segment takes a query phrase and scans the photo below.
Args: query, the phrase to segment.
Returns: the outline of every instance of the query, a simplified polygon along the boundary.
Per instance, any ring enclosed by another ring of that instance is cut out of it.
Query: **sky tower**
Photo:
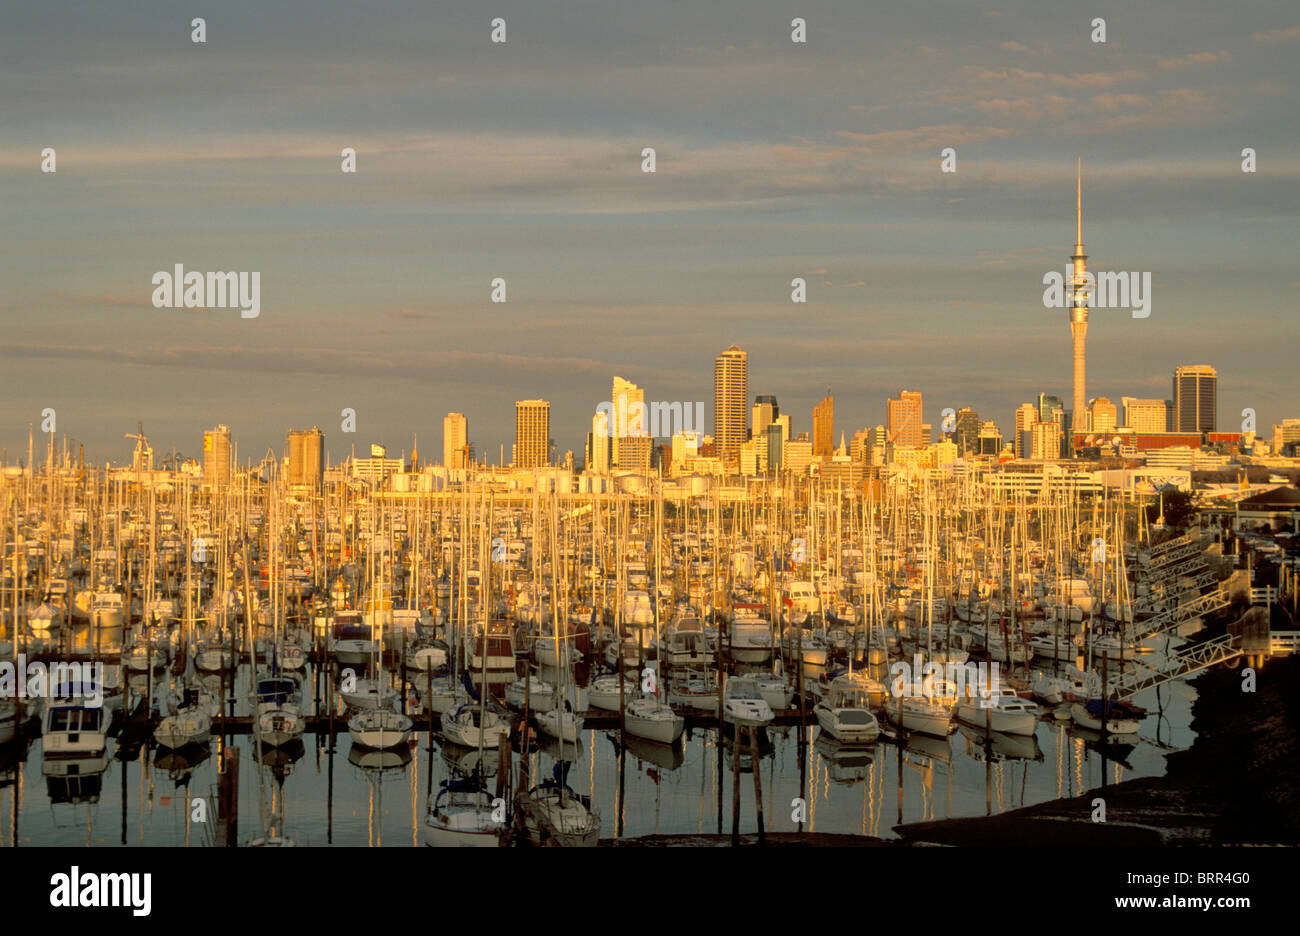
[[[1081,189],[1081,158],[1077,168],[1076,193],[1076,240],[1072,257],[1073,273],[1071,281],[1071,306],[1069,310],[1069,322],[1072,339],[1073,361],[1072,423],[1071,434],[1087,431],[1086,418],[1087,411],[1085,349],[1090,294],[1082,234]],[[1072,453],[1074,447],[1070,438],[1067,448]]]

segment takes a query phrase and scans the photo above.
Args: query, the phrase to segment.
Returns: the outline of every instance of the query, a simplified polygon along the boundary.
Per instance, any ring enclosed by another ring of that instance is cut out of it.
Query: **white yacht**
[[[349,733],[354,743],[366,747],[376,749],[385,749],[405,745],[410,739],[414,723],[409,717],[392,710],[383,708],[374,708],[359,713],[350,718],[348,723]]]
[[[724,685],[722,702],[724,721],[737,725],[754,727],[768,725],[774,720],[774,714],[771,707],[762,695],[754,677],[736,676],[727,679]]]
[[[624,720],[627,732],[637,737],[664,744],[673,744],[683,735],[686,720],[657,698],[645,697],[631,702],[627,705]]]
[[[842,743],[858,743],[867,744],[876,740],[880,733],[880,726],[870,707],[871,703],[870,693],[866,678],[861,674],[844,674],[833,680],[825,698],[818,702],[813,711],[823,731]]]
[[[957,715],[960,720],[976,728],[984,728],[1004,734],[1017,735],[1034,735],[1041,710],[1037,704],[1021,698],[1011,689],[1003,688],[992,698],[982,699],[974,697],[964,699],[958,703]]]
[[[490,709],[483,712],[480,720],[480,706],[477,702],[460,705],[454,712],[444,712],[441,716],[442,733],[452,742],[470,748],[498,748],[503,737],[509,735],[510,729],[509,723],[496,712]]]
[[[440,791],[429,799],[424,828],[424,842],[427,847],[498,847],[501,835],[508,829],[505,821],[494,818],[498,813],[494,800],[479,779],[462,778],[442,781]]]

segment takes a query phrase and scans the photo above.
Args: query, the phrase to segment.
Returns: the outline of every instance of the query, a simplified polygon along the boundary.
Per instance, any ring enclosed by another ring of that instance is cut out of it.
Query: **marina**
[[[665,836],[848,835],[903,842],[912,824],[998,815],[1164,774],[1167,754],[1192,747],[1193,678],[1214,667],[1267,666],[1277,647],[1253,602],[1253,565],[1216,529],[1168,530],[1134,499],[1087,496],[1065,488],[1012,493],[978,475],[941,479],[901,472],[851,486],[776,478],[741,490],[681,488],[653,478],[609,492],[518,491],[489,473],[446,490],[423,490],[420,475],[383,490],[327,469],[318,485],[289,484],[282,465],[251,466],[214,485],[186,472],[155,470],[142,432],[131,469],[95,469],[53,452],[39,473],[5,469],[0,496],[4,549],[0,803],[8,845],[594,845]]]

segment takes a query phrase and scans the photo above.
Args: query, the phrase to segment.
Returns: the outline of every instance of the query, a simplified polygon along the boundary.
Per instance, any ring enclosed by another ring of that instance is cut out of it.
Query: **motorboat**
[[[724,721],[735,725],[751,727],[766,726],[774,720],[774,714],[770,705],[763,697],[755,679],[751,677],[736,676],[726,680],[723,689],[722,705]]]
[[[880,733],[880,725],[871,710],[871,701],[868,681],[864,674],[843,674],[833,680],[826,696],[814,706],[814,713],[823,732],[843,743],[870,743],[875,741]]]
[[[957,717],[963,722],[977,728],[981,728],[1009,735],[1034,735],[1041,711],[1037,704],[1020,697],[1011,689],[1003,688],[990,698],[970,697],[961,700],[957,707]]]

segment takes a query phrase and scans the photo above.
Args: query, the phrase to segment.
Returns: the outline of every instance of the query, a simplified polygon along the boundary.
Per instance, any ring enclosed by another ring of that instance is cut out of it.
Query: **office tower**
[[[648,471],[651,462],[654,439],[647,435],[636,436],[630,435],[624,437],[621,441],[619,452],[618,461],[613,467],[620,469],[642,472]]]
[[[1116,406],[1106,397],[1092,399],[1089,404],[1087,430],[1093,433],[1107,433],[1114,432],[1118,424],[1118,411]]]
[[[1174,421],[1173,431],[1186,433],[1199,432],[1215,432],[1217,425],[1217,373],[1214,367],[1207,365],[1185,365],[1177,368],[1173,377]]]
[[[922,394],[918,392],[902,390],[897,398],[889,398],[887,405],[887,419],[886,423],[889,442],[896,446],[922,446],[922,413],[923,407]]]
[[[647,432],[644,389],[616,375],[612,383],[611,403],[613,407],[613,418],[610,430],[610,464],[617,468],[638,467],[630,462],[639,462],[641,455],[641,446],[636,446],[637,451],[625,466],[621,453],[624,439],[644,437]]]
[[[1073,415],[1065,410],[1063,403],[1057,396],[1043,393],[1039,393],[1038,416],[1038,421],[1055,423],[1059,428],[1057,437],[1060,442],[1061,450],[1056,457],[1069,457],[1074,453],[1071,438]],[[1086,420],[1086,408],[1080,411],[1079,420]]]
[[[1162,433],[1168,431],[1170,423],[1169,416],[1169,407],[1166,401],[1158,399],[1144,399],[1129,397],[1121,397],[1123,413],[1123,426],[1137,433]]]
[[[1040,420],[1035,422],[1031,428],[1030,458],[1037,460],[1055,460],[1061,457],[1062,440],[1061,423],[1055,421],[1045,422]]]
[[[204,484],[216,487],[226,486],[230,480],[232,465],[232,441],[229,427],[224,424],[204,433],[203,446],[204,457],[203,468]]]
[[[1029,434],[1033,424],[1037,419],[1037,409],[1033,403],[1023,403],[1016,411],[1014,417],[1014,453],[1017,458],[1029,458],[1030,438]]]
[[[466,417],[460,413],[448,413],[443,419],[443,466],[450,469],[455,468],[467,468],[468,423]]]
[[[733,344],[715,359],[715,428],[714,437],[717,455],[725,462],[737,460],[740,447],[748,438],[747,414],[746,407],[748,399],[748,372],[747,353]]]
[[[590,445],[587,457],[587,468],[597,473],[604,474],[609,472],[611,464],[611,448],[612,444],[610,420],[610,413],[604,410],[599,410],[594,414],[590,436]]]
[[[516,438],[514,449],[513,463],[515,468],[533,468],[544,467],[549,464],[549,424],[550,402],[543,400],[528,400],[516,402]]]
[[[830,458],[833,454],[834,397],[829,394],[814,407],[812,415],[813,421],[813,457],[818,458]]]
[[[289,432],[286,442],[288,453],[288,463],[287,480],[290,485],[319,489],[323,478],[324,454],[324,436],[319,427],[314,426],[309,430],[293,430]]]
[[[1002,436],[994,421],[983,421],[978,432],[976,444],[976,453],[981,456],[997,456],[1002,451]]]
[[[964,457],[976,453],[978,449],[978,439],[981,426],[981,422],[976,411],[968,407],[963,407],[957,411],[952,441],[956,444],[958,455]]]
[[[780,415],[779,406],[775,396],[769,395],[761,395],[756,397],[751,416],[751,433],[753,437],[766,437],[766,428]]]
[[[1073,265],[1073,274],[1071,280],[1071,307],[1069,311],[1069,320],[1073,352],[1073,386],[1072,403],[1073,423],[1082,428],[1085,420],[1086,399],[1085,378],[1085,348],[1088,318],[1088,307],[1091,297],[1087,284],[1086,261],[1082,239],[1081,200],[1081,159],[1078,168],[1076,195],[1076,240],[1073,254],[1070,259]],[[1071,444],[1068,438],[1066,444]]]

